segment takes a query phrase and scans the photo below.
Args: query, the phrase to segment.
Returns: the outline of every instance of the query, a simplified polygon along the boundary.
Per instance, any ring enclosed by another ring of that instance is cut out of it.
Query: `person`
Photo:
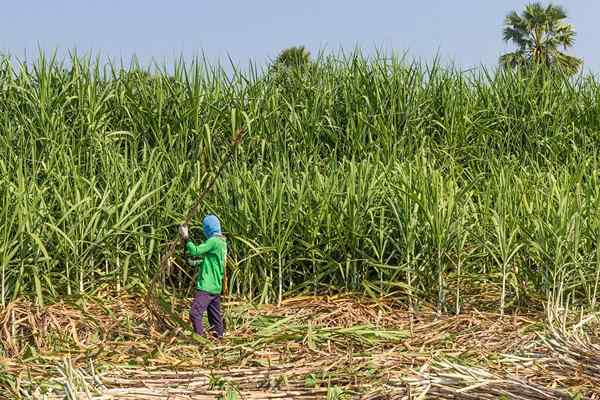
[[[208,315],[208,320],[214,334],[219,340],[224,334],[224,326],[221,312],[220,297],[222,290],[222,284],[227,253],[227,242],[221,231],[219,219],[214,215],[206,215],[203,220],[203,228],[206,241],[198,246],[189,237],[189,231],[187,225],[180,225],[179,230],[185,253],[192,258],[202,258],[201,262],[191,263],[199,265],[196,282],[196,293],[190,309],[190,318],[195,334],[204,335],[203,317],[205,311]]]

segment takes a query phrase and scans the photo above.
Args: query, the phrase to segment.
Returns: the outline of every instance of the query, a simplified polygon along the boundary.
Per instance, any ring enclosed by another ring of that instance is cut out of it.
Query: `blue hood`
[[[215,215],[206,215],[203,220],[203,227],[205,236],[207,239],[213,236],[221,233],[221,228],[219,220]]]

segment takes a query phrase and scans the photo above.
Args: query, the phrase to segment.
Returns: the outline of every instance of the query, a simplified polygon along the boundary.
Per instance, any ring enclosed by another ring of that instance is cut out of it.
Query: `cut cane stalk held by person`
[[[185,253],[189,257],[187,261],[188,265],[199,267],[196,282],[196,291],[189,315],[195,334],[204,335],[203,316],[207,311],[210,326],[215,337],[219,339],[224,336],[224,328],[220,302],[227,252],[227,242],[221,231],[220,223],[216,215],[206,215],[203,220],[203,229],[206,241],[199,245],[190,240],[189,231],[187,224],[183,224],[178,227]]]

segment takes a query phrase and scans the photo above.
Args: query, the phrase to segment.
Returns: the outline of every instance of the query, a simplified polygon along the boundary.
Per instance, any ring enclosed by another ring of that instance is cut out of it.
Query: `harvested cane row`
[[[575,321],[545,324],[541,315],[503,316],[472,311],[458,316],[441,316],[425,309],[414,315],[394,302],[374,302],[345,297],[310,297],[289,299],[280,306],[254,306],[232,301],[225,304],[228,334],[221,344],[195,337],[182,330],[161,330],[135,296],[124,295],[107,302],[91,299],[74,303],[62,302],[41,309],[22,299],[0,311],[1,344],[5,357],[1,360],[6,376],[0,378],[8,393],[40,398],[63,398],[67,392],[78,398],[116,399],[143,398],[202,399],[230,393],[231,398],[321,398],[344,392],[350,397],[381,398],[408,398],[414,396],[463,399],[500,397],[530,399],[570,398],[575,391],[591,398],[599,386],[597,333],[594,318],[569,330]],[[181,303],[182,317],[188,305]]]
[[[339,388],[337,392],[353,397],[369,399],[413,398],[468,399],[496,399],[500,398],[529,399],[569,399],[574,398],[567,391],[537,384],[518,377],[493,373],[483,368],[468,367],[448,362],[438,362],[431,365],[425,364],[420,371],[409,371],[400,364],[366,380],[364,360],[355,360],[356,364],[352,371],[342,374],[342,364],[330,369],[328,379],[315,379],[311,382],[307,382],[306,376],[316,376],[324,365],[323,361],[307,364],[300,367],[291,364],[267,368],[253,368],[204,371],[193,370],[176,372],[160,370],[120,371],[118,375],[110,374],[94,380],[100,385],[86,385],[84,390],[77,391],[71,381],[64,384],[67,389],[80,396],[85,393],[92,399],[166,398],[179,399],[201,399],[226,393],[235,394],[236,398],[321,398]],[[372,367],[381,367],[375,358],[367,363]],[[61,399],[62,393],[47,399]],[[589,392],[588,399],[599,395]]]

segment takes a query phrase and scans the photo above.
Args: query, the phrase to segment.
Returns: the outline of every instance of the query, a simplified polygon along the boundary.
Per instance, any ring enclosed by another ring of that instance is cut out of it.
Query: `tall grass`
[[[367,59],[355,54],[321,59],[309,67],[279,77],[256,71],[227,73],[204,62],[176,63],[169,73],[133,66],[126,68],[74,56],[65,62],[43,56],[33,65],[5,58],[0,63],[0,274],[0,298],[2,305],[19,295],[32,295],[41,303],[57,296],[93,292],[105,284],[142,291],[157,267],[162,244],[176,234],[176,226],[205,181],[233,132],[241,126],[248,128],[248,139],[208,199],[204,210],[218,213],[230,238],[232,250],[228,289],[230,293],[274,302],[288,293],[352,290],[375,296],[394,294],[411,302],[432,301],[442,310],[459,312],[462,304],[481,299],[481,290],[489,291],[488,300],[503,310],[542,302],[551,297],[595,308],[599,283],[600,197],[597,149],[600,142],[600,87],[591,75],[568,80],[554,75],[541,80],[506,71],[469,73],[392,58]]]

